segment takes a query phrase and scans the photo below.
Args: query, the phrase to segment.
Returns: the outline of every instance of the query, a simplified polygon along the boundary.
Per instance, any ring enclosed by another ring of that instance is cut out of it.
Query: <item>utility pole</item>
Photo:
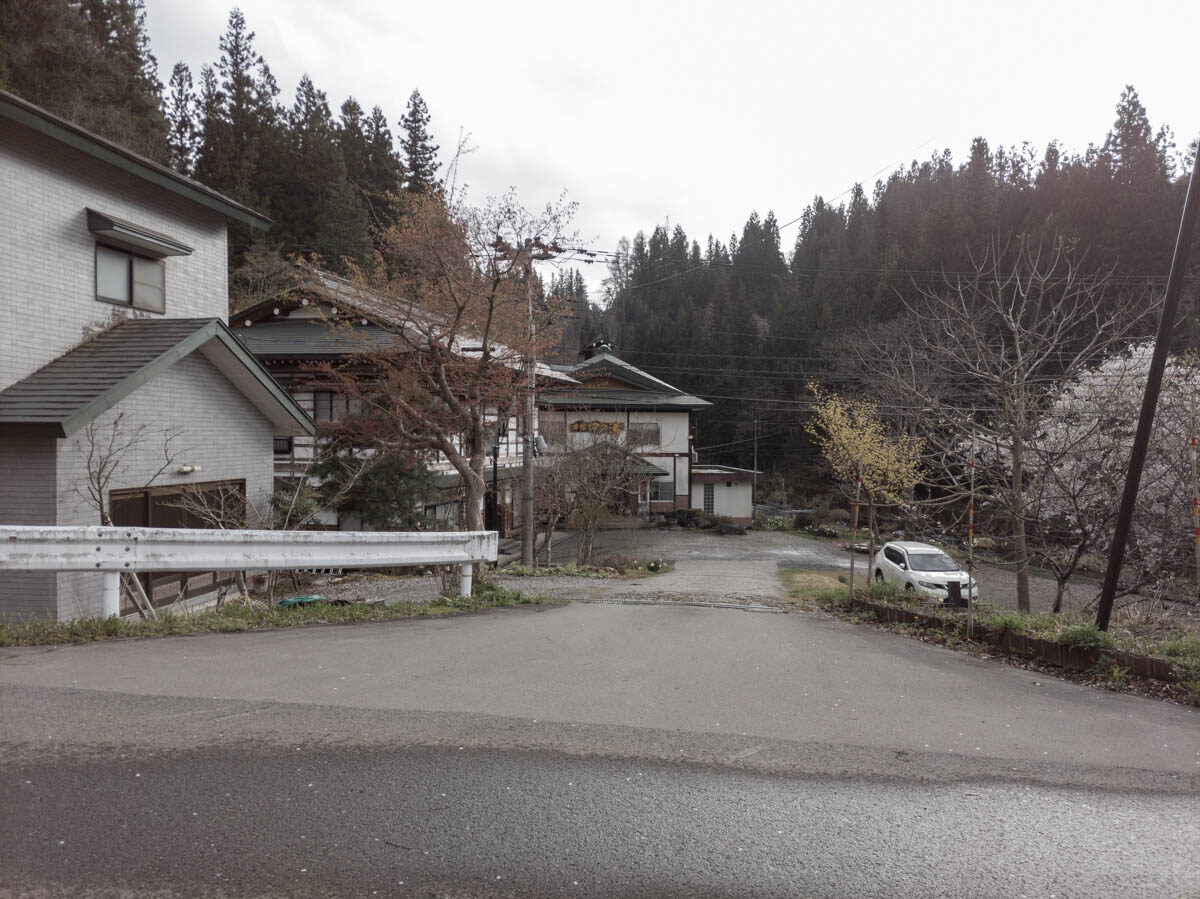
[[[1153,354],[1128,468],[1126,481],[1116,522],[1097,613],[1096,626],[1103,631],[1107,631],[1118,584],[1152,427],[1166,362],[1170,347],[1200,200],[1200,155],[1196,155],[1177,237]]]
[[[1190,454],[1192,485],[1192,506],[1197,587],[1200,597],[1200,478],[1198,476],[1197,441],[1197,421],[1196,398],[1193,392],[1192,401],[1190,436]]]
[[[974,618],[975,610],[972,594],[974,586],[974,523],[975,501],[976,471],[976,443],[974,410],[972,410],[971,450],[970,461],[970,491],[968,509],[967,565],[968,575],[967,595],[968,619],[968,637],[974,639]]]
[[[752,494],[752,522],[756,520],[757,490],[757,475],[758,471],[757,467],[758,451],[758,418],[754,419],[754,452]]]
[[[522,565],[532,567],[534,563],[534,466],[535,362],[533,356],[534,326],[533,309],[533,241],[527,241],[526,277],[527,281],[528,346],[525,361],[527,379],[526,386],[525,421],[523,440],[523,469],[521,521],[521,553]]]

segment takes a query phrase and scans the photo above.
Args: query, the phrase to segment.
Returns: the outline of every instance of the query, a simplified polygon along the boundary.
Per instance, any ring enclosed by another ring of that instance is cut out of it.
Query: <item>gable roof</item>
[[[274,425],[281,436],[314,432],[312,420],[262,367],[219,319],[135,319],[124,321],[60,357],[0,393],[0,431],[45,432],[61,438],[70,435],[178,361],[199,349]]]
[[[154,161],[133,152],[116,143],[78,126],[7,91],[0,90],[0,118],[14,121],[119,169],[220,213],[228,218],[264,231],[272,224],[270,219],[202,184]]]
[[[544,392],[538,394],[538,403],[555,408],[637,409],[675,411],[706,408],[713,405],[708,401],[686,393],[608,352],[601,352],[577,364],[555,366],[561,371],[568,372],[582,384],[572,391],[556,390],[552,393]],[[608,378],[627,384],[628,388],[607,386],[590,388],[586,382],[598,378]]]
[[[416,332],[413,321],[438,322],[437,316],[408,301],[396,302],[380,293],[323,270],[307,270],[287,298],[272,298],[242,309],[230,316],[231,323],[245,322],[249,325],[236,328],[235,334],[258,356],[265,358],[301,358],[308,354],[314,357],[328,358],[362,352],[366,345],[387,346],[390,342],[383,335],[409,330]],[[331,305],[341,312],[362,316],[363,321],[353,326],[348,333],[319,318],[305,320],[305,324],[275,318],[275,309],[298,308],[308,300]],[[537,377],[574,385],[575,379],[557,367],[535,362]],[[456,351],[463,354],[482,351],[480,346],[463,346],[464,336],[456,339]],[[253,333],[264,325],[277,339]],[[288,340],[295,340],[295,352],[288,352],[283,345]],[[504,362],[511,367],[519,367],[520,363]],[[410,335],[420,342],[420,332]],[[292,327],[276,331],[287,324]]]
[[[683,394],[681,390],[655,377],[608,352],[601,352],[571,367],[571,372],[577,380],[584,381],[590,378],[601,377],[606,375],[644,389],[672,394]]]

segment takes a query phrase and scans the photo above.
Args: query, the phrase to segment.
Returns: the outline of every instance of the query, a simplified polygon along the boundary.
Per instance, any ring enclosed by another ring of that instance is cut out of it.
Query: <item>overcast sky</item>
[[[1040,152],[1051,138],[1073,152],[1104,139],[1124,84],[1135,85],[1154,125],[1170,124],[1181,149],[1200,132],[1200,95],[1195,82],[1200,1],[1130,2],[821,2],[612,2],[592,5],[344,0],[242,0],[240,5],[289,106],[299,78],[306,71],[336,109],[351,94],[366,108],[380,104],[395,126],[414,87],[422,91],[445,161],[463,129],[476,147],[460,171],[476,200],[515,186],[526,206],[539,206],[564,191],[580,205],[575,225],[585,246],[612,250],[619,238],[670,220],[703,244],[709,232],[724,240],[740,230],[751,210],[774,211],[782,224],[800,215],[815,195],[841,198],[856,181],[869,186],[896,166],[948,147],[961,162],[974,136],[985,136],[993,147],[1030,141]],[[176,60],[188,62],[197,80],[201,64],[214,61],[230,8],[228,0],[147,0],[147,26],[165,83]],[[583,271],[594,288],[603,274],[599,264]],[[794,224],[782,233],[786,252],[796,238]]]

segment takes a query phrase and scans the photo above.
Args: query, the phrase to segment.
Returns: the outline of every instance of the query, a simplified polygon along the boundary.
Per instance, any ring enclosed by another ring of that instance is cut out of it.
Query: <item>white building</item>
[[[692,496],[691,507],[711,514],[732,518],[736,524],[744,526],[751,524],[753,517],[753,488],[756,471],[718,465],[697,465],[692,468]]]
[[[197,525],[177,503],[183,492],[238,491],[252,507],[266,508],[273,488],[272,437],[311,433],[312,422],[232,335],[223,320],[227,310],[227,228],[231,221],[257,229],[270,225],[264,217],[192,180],[73,125],[9,93],[0,91],[0,523],[32,525],[99,525],[102,505],[115,525]],[[101,613],[100,575],[86,573],[0,572],[0,613],[68,619]],[[156,605],[212,591],[217,577],[205,573],[143,577]]]
[[[712,405],[705,400],[692,396],[618,358],[607,344],[600,343],[591,347],[580,363],[557,367],[580,383],[576,387],[539,393],[540,432],[550,447],[574,445],[597,436],[610,437],[657,469],[648,482],[648,492],[639,499],[640,511],[662,513],[691,507],[694,414]]]

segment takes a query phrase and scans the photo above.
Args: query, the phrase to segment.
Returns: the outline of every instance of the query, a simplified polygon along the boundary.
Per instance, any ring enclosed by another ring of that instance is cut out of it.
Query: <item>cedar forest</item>
[[[559,350],[566,361],[597,337],[609,338],[622,358],[715,404],[699,417],[696,445],[705,460],[749,467],[756,447],[759,468],[784,475],[793,498],[815,486],[816,449],[804,421],[812,403],[809,381],[853,393],[859,385],[838,361],[840,342],[900,315],[907,299],[968,271],[991,241],[1065,239],[1086,268],[1152,287],[1164,284],[1196,142],[1178,148],[1166,125],[1155,128],[1132,86],[1117,101],[1115,120],[1099,141],[1079,151],[1057,145],[999,147],[977,137],[957,161],[948,148],[832,199],[814,198],[798,219],[780,225],[774,213],[751,213],[738,234],[696,240],[680,226],[657,225],[605,251],[580,249],[563,258],[545,287],[571,309]],[[317,256],[332,270],[372,265],[373,236],[405,213],[404,194],[439,190],[446,171],[429,131],[431,114],[416,89],[398,121],[350,97],[333,113],[328,97],[306,76],[287,103],[240,10],[232,10],[214,61],[195,74],[180,62],[163,85],[146,35],[142,0],[4,0],[0,5],[0,86],[192,177],[271,217],[276,224],[264,238],[231,228],[231,304],[243,305],[262,297],[263,271],[280,259]],[[602,297],[590,296],[576,262],[608,267]],[[1196,329],[1188,325],[1180,342],[1195,347]],[[1190,281],[1184,307],[1192,318],[1195,291]]]

